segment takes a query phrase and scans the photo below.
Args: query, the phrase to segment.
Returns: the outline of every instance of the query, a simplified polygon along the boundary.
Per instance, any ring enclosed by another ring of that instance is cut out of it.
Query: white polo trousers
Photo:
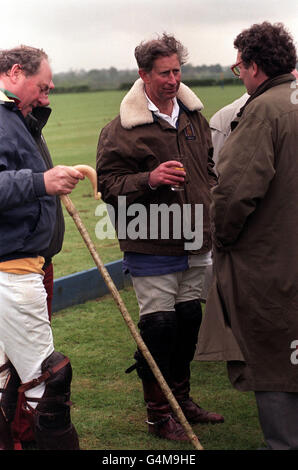
[[[159,311],[175,311],[175,304],[200,298],[203,290],[206,270],[207,266],[195,266],[183,271],[164,275],[154,276],[148,276],[132,277],[133,286],[135,291],[139,306],[140,312],[139,316]]]
[[[6,362],[7,357],[15,368],[23,384],[41,375],[41,364],[54,350],[53,337],[48,315],[46,299],[47,295],[43,283],[43,279],[42,275],[33,273],[23,275],[0,272],[0,355],[1,365]],[[44,382],[38,386],[26,392],[26,397],[34,397],[39,398],[43,395],[45,387]],[[0,383],[5,380],[5,371],[0,378]],[[31,402],[31,407],[36,407],[37,403]]]

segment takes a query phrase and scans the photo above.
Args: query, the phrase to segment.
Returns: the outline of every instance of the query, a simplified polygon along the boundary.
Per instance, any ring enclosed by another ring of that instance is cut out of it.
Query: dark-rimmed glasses
[[[235,76],[238,77],[240,76],[240,70],[239,65],[243,62],[242,60],[237,63],[231,66],[231,69]]]

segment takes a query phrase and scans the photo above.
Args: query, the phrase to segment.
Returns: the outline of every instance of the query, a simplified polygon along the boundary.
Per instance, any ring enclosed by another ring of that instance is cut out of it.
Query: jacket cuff
[[[147,189],[148,191],[150,187],[149,182],[149,178],[150,172],[144,172],[138,175],[137,187],[138,186],[137,190],[138,189],[141,190]]]
[[[46,195],[47,194],[46,192],[44,180],[44,173],[33,173],[33,185],[36,196],[37,197],[41,197]]]

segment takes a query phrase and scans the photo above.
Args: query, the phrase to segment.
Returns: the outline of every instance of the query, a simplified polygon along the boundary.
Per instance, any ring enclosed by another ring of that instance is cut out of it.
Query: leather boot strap
[[[18,388],[18,392],[23,393],[28,390],[34,388],[43,382],[56,373],[70,362],[69,358],[65,357],[61,362],[52,367],[47,369],[44,373],[37,378],[23,384]]]
[[[169,415],[168,417],[162,418],[155,422],[152,422],[148,420],[145,421],[147,424],[155,427],[159,427],[163,425],[164,424],[169,421],[170,417]]]

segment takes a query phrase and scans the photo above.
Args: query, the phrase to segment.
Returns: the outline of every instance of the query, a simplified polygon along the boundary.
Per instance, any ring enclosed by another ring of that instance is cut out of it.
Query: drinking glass
[[[184,181],[183,183],[179,183],[173,184],[170,186],[172,191],[184,191]],[[175,155],[173,158],[173,160],[178,161],[183,165],[183,159],[182,155]],[[176,171],[177,170],[185,171],[184,165],[183,167],[175,167]]]

